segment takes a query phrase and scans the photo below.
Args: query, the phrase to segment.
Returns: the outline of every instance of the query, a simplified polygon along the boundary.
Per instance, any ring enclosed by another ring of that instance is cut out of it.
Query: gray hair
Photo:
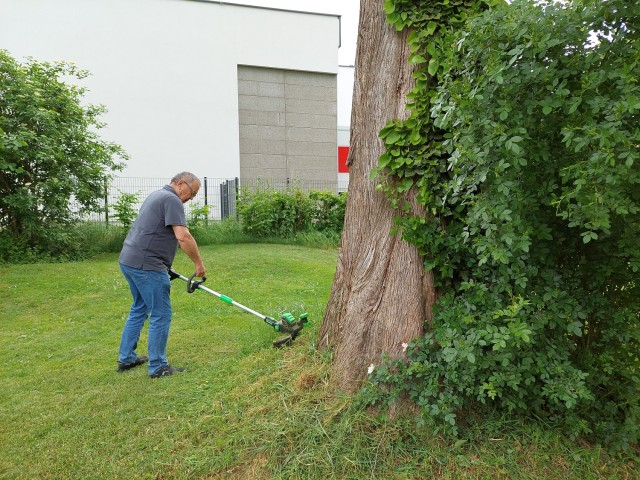
[[[199,185],[201,183],[198,177],[192,173],[190,172],[181,172],[177,174],[171,179],[171,183],[177,183],[182,180],[188,183],[198,182]]]

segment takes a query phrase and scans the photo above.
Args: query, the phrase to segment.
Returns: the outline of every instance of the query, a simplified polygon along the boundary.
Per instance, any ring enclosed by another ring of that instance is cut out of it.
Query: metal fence
[[[344,182],[333,182],[281,179],[250,179],[241,181],[237,178],[215,178],[203,177],[201,188],[193,200],[185,204],[185,211],[188,217],[192,217],[196,211],[202,212],[202,207],[207,206],[207,220],[219,221],[228,217],[236,216],[236,203],[238,196],[242,190],[268,189],[283,190],[290,188],[297,188],[305,192],[313,190],[326,191],[337,193],[346,192],[348,184]],[[114,206],[122,194],[132,194],[137,196],[137,202],[131,206],[137,211],[146,197],[151,193],[170,183],[170,178],[114,177],[105,187],[102,212],[83,216],[84,220],[117,224],[118,220],[115,216]]]

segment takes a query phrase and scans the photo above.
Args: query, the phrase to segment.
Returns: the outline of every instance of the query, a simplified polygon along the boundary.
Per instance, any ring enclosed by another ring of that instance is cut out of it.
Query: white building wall
[[[354,86],[354,81],[355,67],[351,65],[340,65],[337,78],[337,93],[338,97],[337,108],[337,119],[338,129],[349,128],[351,117],[352,101]]]
[[[131,157],[121,176],[168,177],[181,170],[190,170],[201,176],[230,178],[239,175],[238,98],[237,64],[338,74],[339,17],[247,7],[218,2],[179,0],[0,0],[0,48],[6,49],[20,61],[29,55],[39,60],[68,60],[93,74],[82,83],[89,88],[88,102],[105,104],[110,111],[102,118],[109,126],[101,131],[102,137],[122,145]]]
[[[339,154],[339,162],[340,164],[340,156],[345,154],[339,151],[350,146],[350,126],[355,69],[352,65],[340,65],[337,80],[338,109],[337,120],[337,139]],[[346,191],[349,181],[349,175],[348,171],[344,171],[344,165],[342,168],[342,172],[339,164],[337,182],[341,191]]]

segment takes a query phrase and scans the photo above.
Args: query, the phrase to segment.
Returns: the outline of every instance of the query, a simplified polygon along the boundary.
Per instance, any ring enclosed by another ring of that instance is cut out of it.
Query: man
[[[149,361],[148,370],[150,378],[158,378],[185,370],[169,365],[166,355],[166,348],[172,315],[170,296],[170,281],[168,270],[174,259],[178,244],[194,263],[196,276],[205,277],[206,271],[196,242],[187,228],[183,204],[195,197],[201,185],[199,179],[190,172],[182,172],[173,177],[170,184],[149,195],[143,204],[124,242],[119,259],[120,268],[130,287],[133,303],[123,330],[119,351],[118,372],[122,372],[143,364]],[[149,313],[148,356],[137,356],[136,349],[142,328]]]

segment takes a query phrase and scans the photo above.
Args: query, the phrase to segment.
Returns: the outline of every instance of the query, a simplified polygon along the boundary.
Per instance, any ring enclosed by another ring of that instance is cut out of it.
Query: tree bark
[[[406,43],[407,31],[400,33],[387,24],[381,0],[361,0],[349,153],[350,179],[344,229],[335,278],[319,335],[319,349],[333,349],[332,384],[351,392],[361,386],[370,364],[380,365],[382,353],[396,359],[403,354],[403,343],[423,334],[424,322],[431,318],[431,310],[435,297],[432,276],[424,271],[423,261],[416,248],[391,233],[395,213],[384,193],[375,191],[376,182],[369,177],[385,147],[377,134],[389,120],[407,118],[406,96],[413,86],[412,71],[408,64],[409,48]],[[410,191],[406,198],[418,213],[419,209]]]

